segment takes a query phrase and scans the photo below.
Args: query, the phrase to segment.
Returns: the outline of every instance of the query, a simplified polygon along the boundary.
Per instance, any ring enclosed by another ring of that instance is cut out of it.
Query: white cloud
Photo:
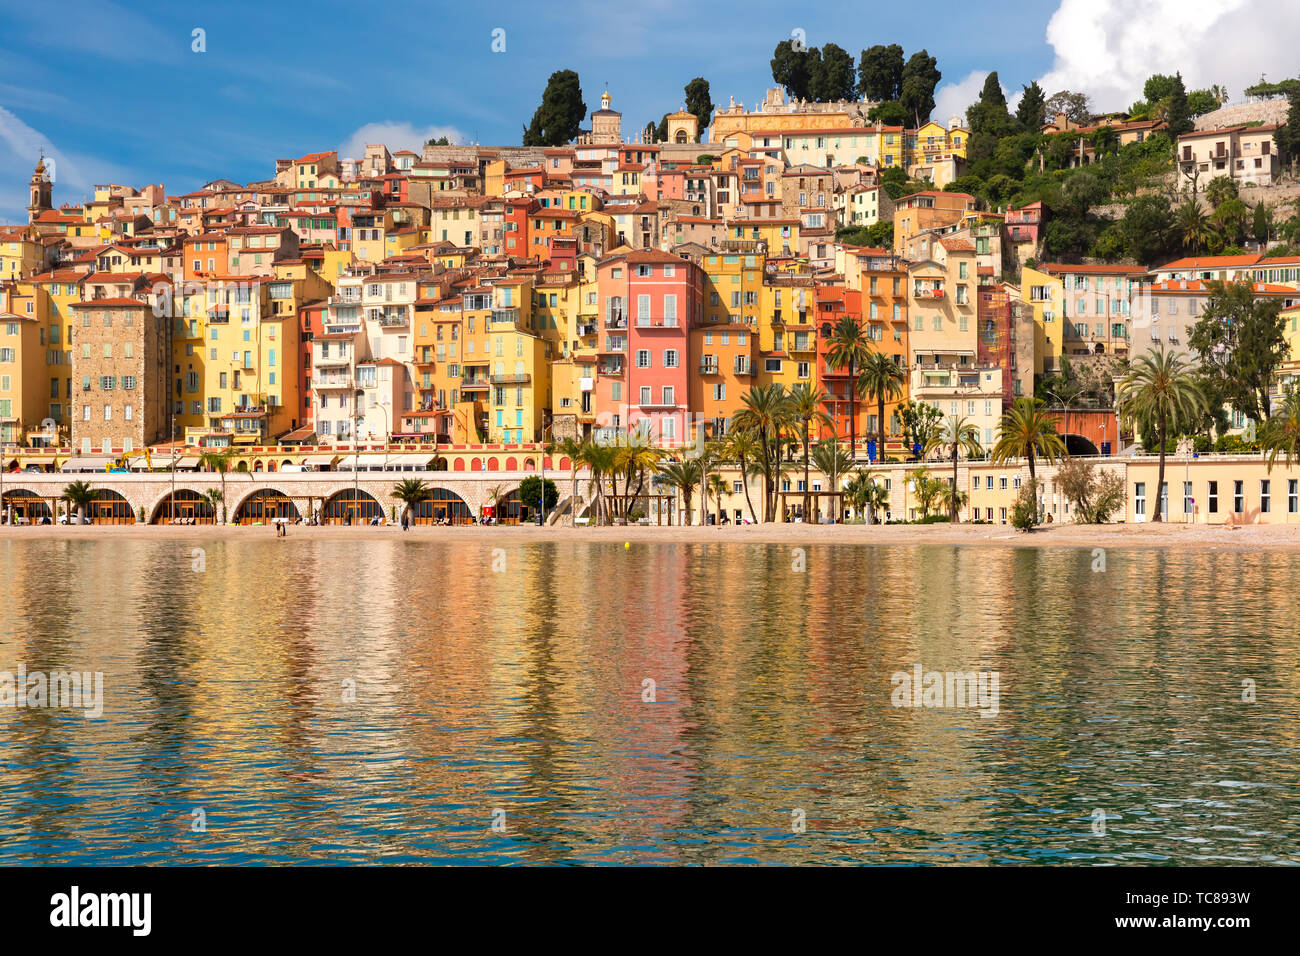
[[[411,124],[388,121],[379,123],[369,123],[359,128],[338,148],[340,158],[360,159],[364,155],[366,145],[382,143],[391,151],[409,149],[418,153],[427,141],[445,136],[454,144],[467,143],[467,137],[458,129],[448,126],[435,126],[418,127]]]
[[[966,110],[978,100],[990,71],[974,71],[958,82],[946,84],[938,88],[935,95],[936,106],[932,114],[932,119],[948,127],[951,117],[958,117],[961,124],[966,125]],[[1006,87],[1002,86],[1004,96],[1009,94]],[[1009,102],[1018,102],[1018,98],[1013,98]],[[1011,104],[1010,109],[1015,110]]]
[[[28,125],[7,109],[0,107],[0,223],[27,222],[27,186],[42,149],[47,158],[53,160],[55,206],[67,202],[80,202],[86,197],[95,182],[122,182],[122,170],[104,163],[67,153],[53,146],[50,139]]]
[[[1273,82],[1294,75],[1293,50],[1300,41],[1300,4],[1263,0],[1063,0],[1047,26],[1047,40],[1056,53],[1052,69],[1038,81],[1048,96],[1065,89],[1089,93],[1096,111],[1123,109],[1142,97],[1144,81],[1152,74],[1181,72],[1189,90],[1223,84],[1234,102],[1242,98],[1244,88],[1258,81],[1262,72]]]

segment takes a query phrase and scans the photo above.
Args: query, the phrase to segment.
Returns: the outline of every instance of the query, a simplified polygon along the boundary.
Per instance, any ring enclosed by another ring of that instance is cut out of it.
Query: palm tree
[[[728,491],[727,483],[721,476],[715,473],[708,476],[708,492],[712,493],[715,499],[717,514],[717,525],[720,526],[723,511],[722,506],[722,495]]]
[[[852,316],[844,316],[838,322],[832,332],[827,351],[827,360],[830,367],[837,370],[847,368],[849,376],[851,454],[856,458],[856,413],[857,379],[859,371],[868,361],[871,353],[867,332],[858,319]]]
[[[822,409],[827,399],[827,395],[823,388],[805,383],[799,383],[792,388],[788,400],[790,404],[790,414],[799,424],[800,437],[803,449],[804,473],[803,513],[806,521],[810,512],[809,505],[809,478],[810,464],[809,453],[811,424],[815,421],[820,425],[832,425],[831,420]]]
[[[1166,460],[1166,446],[1170,432],[1174,433],[1197,422],[1205,410],[1205,398],[1189,366],[1176,353],[1168,352],[1162,347],[1137,358],[1116,388],[1117,398],[1116,407],[1122,421],[1154,431],[1159,448],[1159,465],[1153,517],[1153,522],[1161,522],[1161,506]]]
[[[411,513],[413,519],[415,508],[428,497],[431,489],[422,479],[404,479],[396,484],[392,491],[392,497],[403,503]]]
[[[759,448],[760,456],[758,462],[761,466],[764,479],[764,497],[763,522],[771,522],[776,500],[775,474],[780,470],[780,447],[782,430],[791,423],[789,404],[784,386],[778,383],[751,387],[742,397],[743,408],[733,417],[733,426],[752,433]]]
[[[660,467],[658,473],[662,484],[675,488],[682,495],[685,505],[683,512],[686,524],[693,524],[691,504],[693,492],[699,481],[699,468],[695,459],[688,459],[684,461],[671,462]]]
[[[581,446],[577,460],[587,466],[590,472],[590,481],[594,489],[592,504],[592,517],[596,523],[602,523],[608,516],[603,487],[604,479],[614,472],[617,448],[592,441],[587,441]]]
[[[1241,238],[1251,215],[1251,209],[1239,198],[1233,197],[1225,200],[1217,206],[1210,219],[1211,224],[1218,230],[1219,237],[1224,244],[1236,244]]]
[[[710,444],[706,443],[694,460],[696,464],[701,490],[701,525],[707,525],[707,489],[709,484],[710,470],[719,460],[719,451],[716,443]]]
[[[1182,237],[1182,245],[1188,248],[1194,253],[1198,253],[1215,239],[1215,233],[1208,218],[1195,198],[1189,198],[1178,207],[1175,216],[1175,224]]]
[[[959,452],[965,452],[969,459],[983,454],[983,449],[979,441],[977,428],[966,416],[954,415],[946,417],[939,433],[931,438],[925,449],[925,454],[929,455],[932,451],[950,449],[952,465],[952,488],[954,493],[949,499],[950,523],[958,523],[957,511],[960,503],[956,492],[957,486],[958,462]]]
[[[842,476],[852,471],[856,464],[852,456],[845,451],[835,439],[819,442],[812,451],[812,460],[821,472],[826,475],[832,492],[839,492]],[[808,513],[805,508],[804,520],[808,521]],[[805,490],[809,487],[805,483]]]
[[[557,442],[553,441],[547,444],[544,450],[546,454],[557,454],[569,458],[571,467],[571,495],[569,504],[570,516],[570,527],[575,526],[577,511],[577,473],[583,442],[574,438],[568,437]]]
[[[78,480],[67,485],[63,491],[63,496],[71,505],[75,506],[79,524],[85,519],[85,509],[97,498],[97,493],[88,481]]]
[[[1259,430],[1258,439],[1263,449],[1267,454],[1267,469],[1270,473],[1279,453],[1283,454],[1286,466],[1289,470],[1293,459],[1300,461],[1300,392],[1290,392],[1273,414]]]
[[[219,507],[224,500],[224,495],[219,489],[213,488],[203,492],[202,496],[212,510],[214,515],[214,520]]]
[[[617,475],[622,474],[624,478],[624,488],[615,511],[626,520],[630,511],[630,495],[633,499],[640,494],[644,485],[645,471],[655,469],[664,452],[640,441],[626,445],[616,446],[614,456],[614,470],[610,480],[616,483]],[[636,491],[632,490],[633,478],[637,479]],[[614,491],[617,496],[616,485]]]
[[[227,524],[227,513],[225,501],[225,478],[236,455],[232,448],[227,447],[221,449],[204,452],[200,457],[200,465],[210,471],[215,471],[219,473],[221,482],[222,505],[221,510],[221,524]]]
[[[722,455],[724,460],[737,462],[746,501],[753,521],[757,523],[758,519],[751,499],[748,479],[752,476],[761,457],[761,451],[750,430],[735,427],[733,422],[733,429],[724,437]]]
[[[1045,412],[1043,400],[1034,397],[1024,396],[1016,400],[1011,408],[1003,414],[1000,425],[1000,434],[992,450],[991,461],[998,462],[1025,457],[1028,461],[1028,467],[1031,480],[1035,479],[1035,455],[1040,456],[1050,464],[1067,456],[1066,446],[1056,427],[1060,419]]]
[[[877,437],[878,443],[877,460],[881,462],[885,461],[885,405],[887,401],[892,401],[902,396],[905,377],[903,370],[891,355],[881,352],[872,352],[862,368],[858,386],[864,397],[871,396],[876,397],[878,414],[877,427]]]

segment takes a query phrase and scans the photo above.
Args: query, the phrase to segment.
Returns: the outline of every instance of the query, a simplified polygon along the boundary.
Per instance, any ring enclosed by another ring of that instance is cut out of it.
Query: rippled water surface
[[[71,710],[0,708],[0,862],[139,863],[365,862],[1296,863],[1300,831],[1300,555],[1110,549],[1100,573],[1089,550],[810,546],[802,573],[785,545],[519,543],[502,536],[504,572],[487,536],[449,544],[407,539],[85,540],[0,540],[6,595],[0,614],[0,671],[101,670],[105,676],[104,716],[90,720]],[[919,664],[926,670],[998,671],[999,710],[893,708],[891,675]],[[206,548],[206,570],[194,571],[196,544]],[[194,832],[195,809],[206,815],[206,832]],[[1254,703],[1242,701],[1245,680],[1254,681]]]

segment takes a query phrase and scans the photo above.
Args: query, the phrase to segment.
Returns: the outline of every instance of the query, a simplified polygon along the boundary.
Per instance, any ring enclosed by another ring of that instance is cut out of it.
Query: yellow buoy
[[[630,549],[630,542],[625,542],[625,549]]]

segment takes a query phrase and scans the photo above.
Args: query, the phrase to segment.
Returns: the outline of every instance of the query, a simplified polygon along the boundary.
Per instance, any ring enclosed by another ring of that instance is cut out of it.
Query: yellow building
[[[43,310],[44,292],[39,290],[20,291],[14,282],[0,283],[0,442],[7,444],[23,444],[31,433],[42,430],[40,425],[50,414],[51,406],[59,401],[62,380],[52,376],[46,362],[46,317]]]
[[[50,244],[60,241],[55,238],[45,239],[31,226],[0,226],[0,281],[26,278],[43,269],[48,264]]]
[[[1063,279],[1026,266],[1022,271],[1019,296],[1024,304],[1032,310],[1035,330],[1034,355],[1034,372],[1039,375],[1059,369],[1063,348],[1063,316],[1065,309],[1065,293]]]

